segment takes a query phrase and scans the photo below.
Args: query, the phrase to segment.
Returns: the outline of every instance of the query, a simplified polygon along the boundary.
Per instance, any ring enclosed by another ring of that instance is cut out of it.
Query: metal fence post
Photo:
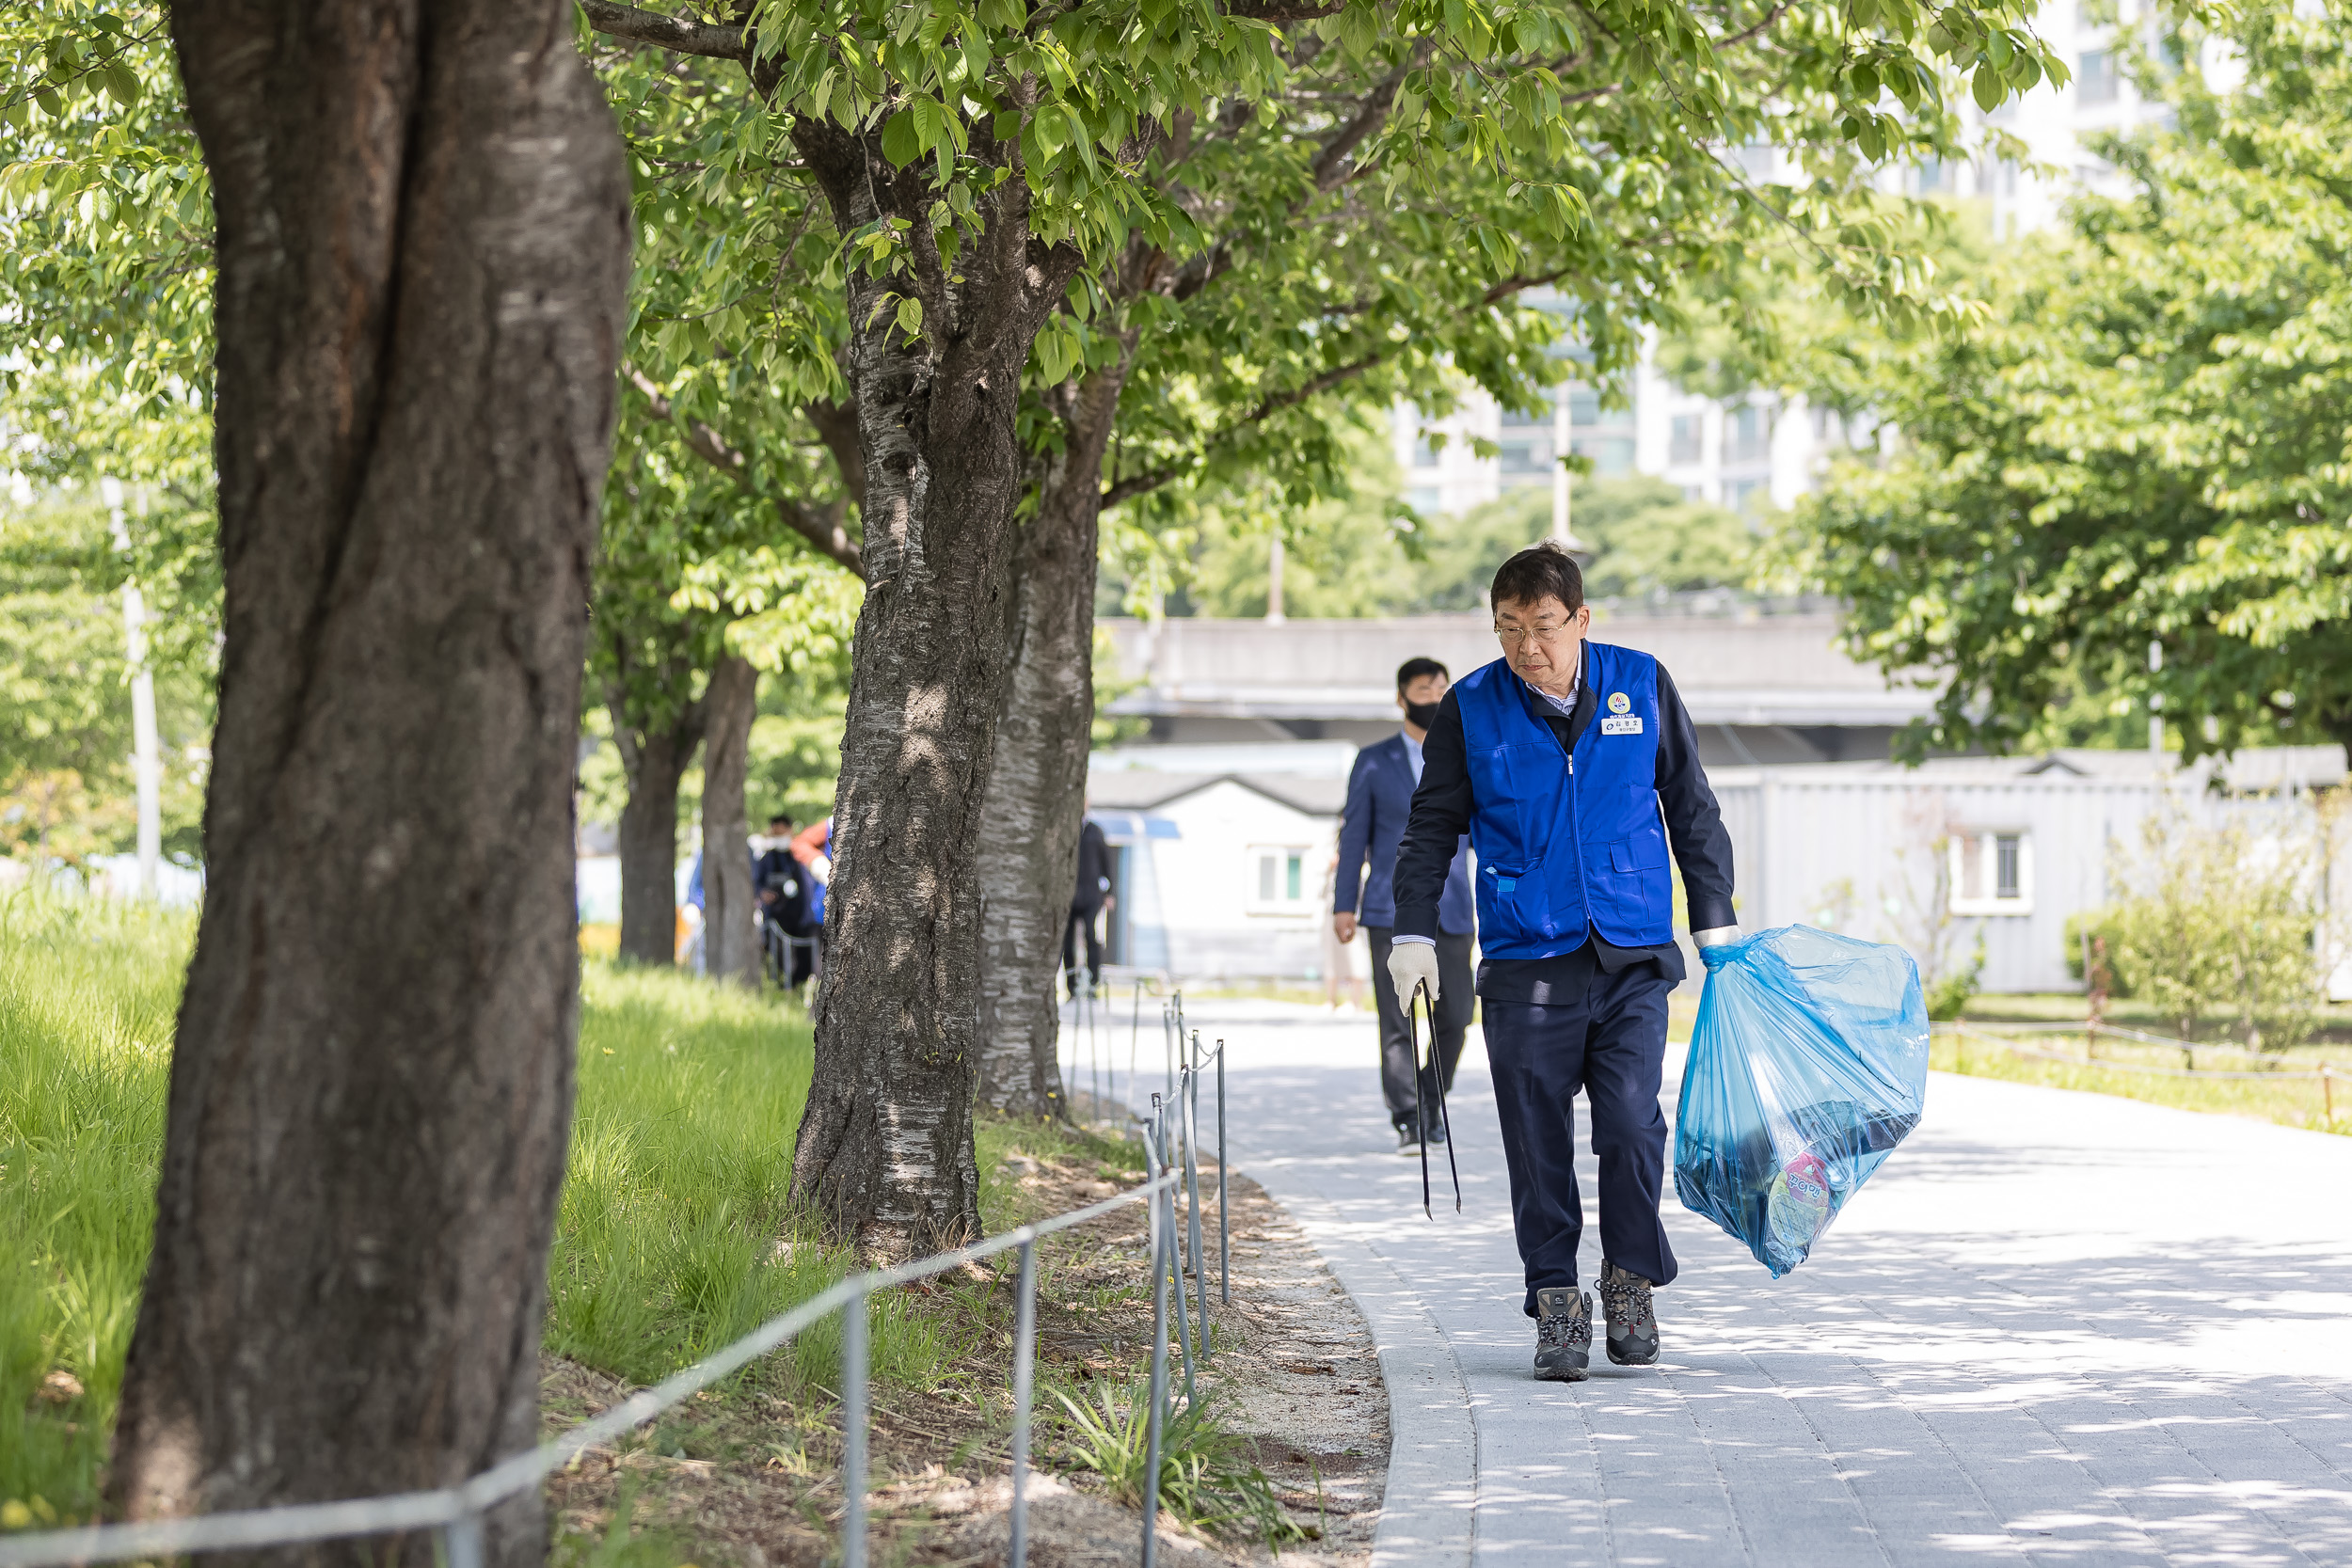
[[[1229,1306],[1232,1301],[1230,1259],[1230,1231],[1227,1172],[1225,1082],[1225,1042],[1221,1037],[1217,1042],[1216,1058],[1216,1066],[1217,1198],[1220,1243],[1220,1300]]]
[[[1195,1323],[1197,1354],[1203,1360],[1208,1353],[1206,1335],[1208,1315],[1206,1269],[1202,1234],[1197,1154],[1198,1135],[1198,1098],[1200,1060],[1200,1039],[1197,1030],[1192,1037],[1193,1056],[1178,1112],[1185,1126],[1184,1161],[1188,1197],[1188,1241],[1199,1309]]]
[[[867,1291],[858,1291],[843,1309],[843,1406],[844,1427],[843,1487],[846,1504],[840,1561],[843,1568],[865,1568],[867,1557],[866,1494],[867,1464]]]
[[[1011,1436],[1011,1491],[1009,1558],[1009,1568],[1025,1568],[1026,1541],[1025,1485],[1029,1449],[1035,1339],[1035,1242],[1024,1242],[1019,1250],[1019,1276],[1016,1315],[1016,1339],[1013,1370],[1013,1421]]]
[[[1168,1270],[1173,1275],[1177,1341],[1182,1356],[1187,1402],[1196,1397],[1194,1355],[1188,1321],[1179,1244],[1180,1232],[1172,1187],[1163,1187],[1153,1201],[1162,1208],[1168,1256]],[[1175,1105],[1155,1099],[1158,1175],[1167,1175],[1178,1169],[1170,1153],[1168,1140],[1172,1135],[1168,1119]]]
[[[1154,1568],[1163,1418],[1168,1392],[1167,1335],[1169,1236],[1159,1226],[1159,1206],[1156,1200],[1151,1205],[1153,1222],[1153,1328],[1148,1405],[1146,1416],[1146,1462],[1143,1481],[1143,1533],[1140,1557],[1141,1568]]]
[[[483,1568],[485,1552],[484,1524],[481,1514],[469,1513],[453,1521],[443,1528],[444,1553],[447,1568]]]

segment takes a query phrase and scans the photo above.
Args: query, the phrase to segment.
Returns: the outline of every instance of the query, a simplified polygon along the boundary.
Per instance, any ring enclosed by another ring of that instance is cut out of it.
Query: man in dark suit
[[[1099,917],[1111,901],[1109,850],[1103,829],[1089,816],[1082,823],[1075,888],[1063,940],[1063,960],[1073,999],[1081,994],[1081,972],[1077,964],[1077,938],[1083,933],[1087,964],[1084,983],[1090,992],[1100,990],[1103,960],[1103,942],[1098,925]]]
[[[1396,911],[1391,887],[1398,851],[1422,769],[1422,743],[1450,683],[1446,667],[1430,657],[1408,659],[1397,672],[1397,704],[1405,719],[1399,735],[1361,750],[1355,760],[1343,817],[1335,887],[1334,930],[1343,945],[1353,941],[1359,924],[1369,937],[1381,1039],[1383,1097],[1405,1152],[1417,1150],[1424,1135],[1441,1141],[1444,1129],[1435,1114],[1439,1080],[1450,1088],[1471,1012],[1470,955],[1474,920],[1465,837],[1456,847],[1440,900],[1435,952],[1446,983],[1442,994],[1433,988],[1433,1045],[1419,1098],[1428,1127],[1417,1125],[1413,1048],[1405,1009],[1411,997],[1400,995],[1388,972]]]
[[[1430,723],[1422,776],[1397,860],[1391,974],[1399,991],[1420,983],[1454,990],[1435,945],[1444,941],[1441,899],[1458,836],[1467,831],[1478,854],[1477,902],[1483,958],[1477,981],[1525,1277],[1524,1312],[1538,1321],[1534,1376],[1565,1382],[1588,1375],[1591,1298],[1578,1289],[1577,1253],[1584,1218],[1574,1166],[1574,1097],[1588,1094],[1598,1174],[1602,1259],[1597,1275],[1613,1363],[1647,1366],[1660,1353],[1652,1291],[1677,1273],[1659,1212],[1666,1131],[1659,1101],[1669,991],[1686,972],[1674,938],[1669,848],[1681,872],[1694,943],[1703,949],[1737,939],[1731,846],[1698,757],[1694,729],[1671,678],[1652,656],[1591,641],[1580,569],[1563,549],[1540,545],[1506,561],[1489,590],[1502,657],[1454,686]]]

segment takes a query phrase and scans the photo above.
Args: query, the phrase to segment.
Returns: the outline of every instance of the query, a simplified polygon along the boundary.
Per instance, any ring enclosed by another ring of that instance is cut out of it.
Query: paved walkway
[[[1666,1198],[1682,1276],[1659,1297],[1665,1354],[1659,1369],[1597,1368],[1585,1385],[1534,1384],[1489,1083],[1475,1036],[1453,1103],[1465,1212],[1421,1215],[1418,1164],[1396,1155],[1376,1090],[1371,1022],[1277,1005],[1223,1003],[1190,1008],[1204,1037],[1229,1039],[1235,1157],[1305,1223],[1375,1324],[1391,1388],[1395,1440],[1379,1565],[1499,1564],[2352,1563],[2352,1140],[2089,1096],[1937,1074],[1925,1120],[1795,1274],[1775,1283],[1727,1236]],[[1145,1020],[1146,1093],[1158,1035]],[[1671,1117],[1679,1062],[1670,1060],[1664,1099]],[[1599,1244],[1588,1216],[1586,1268]]]

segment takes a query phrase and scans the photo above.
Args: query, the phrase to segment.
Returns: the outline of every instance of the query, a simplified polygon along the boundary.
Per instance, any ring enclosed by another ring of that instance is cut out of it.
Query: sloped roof
[[[1345,803],[1346,784],[1343,780],[1293,775],[1232,773],[1183,774],[1124,768],[1091,772],[1088,785],[1089,805],[1094,810],[1150,812],[1220,783],[1232,783],[1310,816],[1337,816]]]

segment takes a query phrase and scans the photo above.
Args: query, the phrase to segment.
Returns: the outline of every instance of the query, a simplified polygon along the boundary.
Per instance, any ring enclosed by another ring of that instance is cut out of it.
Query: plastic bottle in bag
[[[1778,1278],[1802,1263],[1851,1196],[1917,1122],[1924,1104],[1929,1029],[1915,966],[1904,951],[1793,925],[1701,952],[1708,974],[1684,1072],[1677,1117],[1675,1171],[1677,1195],[1688,1208],[1717,1222]]]

